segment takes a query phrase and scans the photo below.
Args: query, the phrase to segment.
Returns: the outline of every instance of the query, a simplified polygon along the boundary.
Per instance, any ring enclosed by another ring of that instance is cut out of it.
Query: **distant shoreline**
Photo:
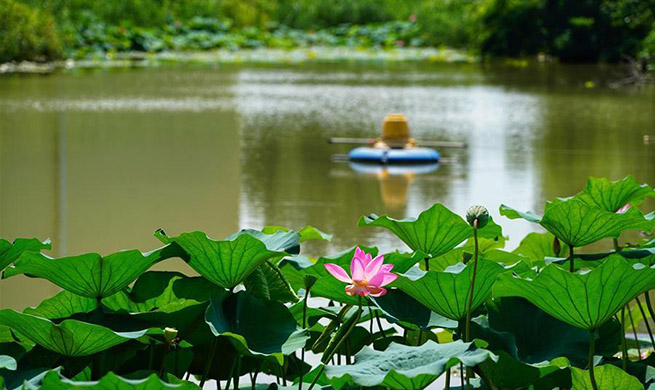
[[[4,63],[0,65],[0,73],[49,73],[63,69],[118,67],[146,67],[172,63],[207,64],[299,64],[311,62],[411,62],[452,63],[475,63],[479,58],[464,51],[448,48],[396,48],[390,49],[342,47],[308,47],[289,49],[243,49],[237,50],[221,49],[206,51],[188,51],[177,52],[167,51],[155,53],[135,52],[108,53],[84,59],[69,59],[45,63],[32,62]]]

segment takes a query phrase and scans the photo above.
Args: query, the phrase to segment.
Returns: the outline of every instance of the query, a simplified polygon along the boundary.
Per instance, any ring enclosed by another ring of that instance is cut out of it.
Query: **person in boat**
[[[372,146],[376,148],[386,149],[390,148],[397,149],[408,149],[417,147],[417,142],[409,136],[409,128],[407,118],[402,114],[389,114],[384,118],[382,130],[382,136],[376,140]]]

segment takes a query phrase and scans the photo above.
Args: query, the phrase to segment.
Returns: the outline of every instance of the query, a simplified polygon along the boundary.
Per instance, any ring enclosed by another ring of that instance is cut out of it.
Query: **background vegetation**
[[[90,54],[122,51],[201,50],[228,48],[331,46],[379,47],[412,46],[447,46],[467,50],[484,57],[495,56],[519,57],[545,54],[567,61],[620,61],[624,55],[640,59],[644,65],[652,61],[655,50],[655,0],[299,0],[108,0],[100,2],[85,0],[0,0],[0,60],[46,60],[61,57],[84,57]]]

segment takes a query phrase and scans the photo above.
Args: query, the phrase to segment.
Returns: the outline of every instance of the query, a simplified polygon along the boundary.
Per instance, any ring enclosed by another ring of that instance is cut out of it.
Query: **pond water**
[[[126,248],[153,249],[160,244],[151,234],[161,226],[171,235],[199,229],[218,239],[244,227],[260,228],[271,223],[297,229],[309,223],[335,236],[331,243],[312,243],[305,248],[308,254],[334,253],[358,243],[378,246],[385,251],[406,247],[384,230],[355,227],[362,214],[375,213],[401,217],[414,216],[437,201],[462,214],[471,204],[485,204],[502,223],[513,247],[535,226],[497,217],[500,203],[541,212],[545,199],[573,194],[582,188],[589,174],[617,179],[632,173],[639,181],[655,184],[655,145],[643,143],[643,134],[655,134],[655,87],[608,88],[608,83],[617,79],[617,68],[593,66],[534,65],[520,67],[455,64],[350,62],[277,66],[234,65],[226,66],[175,65],[148,68],[72,70],[49,75],[5,75],[0,77],[0,236],[7,239],[26,237],[52,238],[54,257],[93,251],[108,253]],[[333,155],[348,153],[349,146],[327,144],[328,137],[375,137],[386,113],[405,113],[415,138],[468,142],[468,149],[441,149],[447,161],[435,170],[422,174],[379,170],[365,172],[346,163],[333,161]],[[16,277],[0,282],[0,306],[21,309],[58,290],[47,282]],[[172,260],[158,267],[188,270],[183,263]]]

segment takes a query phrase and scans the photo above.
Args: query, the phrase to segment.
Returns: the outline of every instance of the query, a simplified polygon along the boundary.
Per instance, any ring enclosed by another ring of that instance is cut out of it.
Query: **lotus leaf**
[[[386,215],[380,216],[373,214],[359,218],[358,226],[376,226],[383,227],[391,231],[414,251],[421,251],[432,257],[443,255],[473,235],[473,229],[465,220],[442,205],[437,203],[430,208],[424,211],[416,218],[398,220],[391,218]],[[502,236],[502,232],[499,226],[490,219],[488,225],[479,231],[479,237],[492,238]]]
[[[129,379],[123,378],[112,373],[108,374],[98,381],[75,381],[61,377],[57,372],[51,371],[46,373],[41,385],[43,389],[60,390],[103,390],[107,389],[118,390],[167,390],[171,389],[184,390],[196,390],[200,389],[196,384],[186,381],[179,381],[179,383],[167,383],[158,378],[155,373],[144,379]]]
[[[259,299],[247,292],[242,291],[225,297],[219,296],[212,298],[206,313],[205,319],[214,335],[228,338],[241,353],[252,356],[274,356],[282,365],[283,361],[283,355],[287,355],[303,347],[308,336],[306,332],[298,328],[296,320],[287,307],[278,302]]]
[[[640,383],[638,379],[621,370],[621,369],[612,365],[602,365],[594,368],[594,371],[597,384],[597,390],[644,390],[644,385]],[[572,390],[593,390],[588,371],[576,368],[572,368]]]
[[[48,240],[42,242],[36,239],[32,239],[18,238],[11,243],[5,239],[0,239],[0,270],[4,269],[10,264],[17,260],[24,252],[38,252],[42,250],[47,250],[51,249],[51,242]]]
[[[244,284],[247,290],[254,295],[260,298],[282,302],[296,302],[300,299],[298,297],[282,272],[277,266],[269,261],[267,261],[260,266],[249,276],[245,279]]]
[[[107,349],[132,339],[136,339],[145,335],[147,331],[129,332],[115,332],[105,327],[74,320],[66,320],[58,324],[46,319],[26,314],[19,313],[9,309],[0,310],[0,324],[8,326],[33,342],[47,349],[69,357],[90,355]]]
[[[493,360],[498,359],[495,355],[473,343],[466,343],[459,341],[446,344],[439,344],[430,340],[421,346],[414,347],[393,343],[384,351],[376,351],[370,348],[366,348],[356,355],[354,364],[345,366],[327,366],[325,372],[331,383],[337,390],[346,387],[350,384],[367,387],[380,386],[399,390],[404,389],[410,390],[423,389],[444,373],[447,369],[461,363],[468,367],[473,367],[489,359]]]
[[[573,326],[587,330],[596,330],[609,319],[622,307],[638,295],[655,287],[655,269],[646,267],[640,264],[633,265],[619,257],[613,257],[604,262],[597,269],[582,273],[568,273],[555,264],[548,265],[533,279],[524,279],[508,273],[500,276],[494,288],[494,294],[499,297],[506,296],[523,297],[550,315]]]
[[[307,225],[297,232],[300,236],[300,243],[311,240],[318,240],[329,241],[332,239],[332,235],[325,233],[314,227],[309,225]],[[270,234],[280,230],[283,231],[288,231],[290,230],[281,226],[267,226],[262,229],[262,233]]]
[[[608,237],[618,237],[622,231],[632,229],[642,229],[651,230],[653,226],[653,220],[646,219],[641,213],[629,213],[619,214],[606,211],[598,207],[586,203],[575,198],[548,203],[543,217],[539,217],[532,213],[522,213],[502,204],[499,212],[511,219],[522,218],[532,222],[538,223],[569,246],[578,247],[584,246]]]
[[[82,296],[92,298],[101,298],[109,296],[125,288],[154,264],[168,258],[178,256],[180,251],[168,244],[167,246],[145,254],[135,250],[124,251],[105,256],[94,253],[54,259],[39,253],[31,252],[24,253],[13,267],[7,268],[4,275],[9,276],[22,273],[32,277],[43,278],[69,291]]]
[[[609,212],[615,212],[627,204],[637,206],[643,202],[645,197],[655,197],[654,189],[646,184],[639,184],[631,175],[617,181],[611,181],[605,178],[599,178],[589,177],[586,188],[575,197],[589,204],[597,206]]]
[[[201,232],[192,233],[184,233],[177,237],[166,238],[171,242],[178,244],[188,255],[188,264],[201,275],[217,285],[227,289],[232,289],[239,284],[264,262],[270,259],[283,256],[284,252],[270,250],[265,243],[249,234],[236,235],[232,240],[214,241]]]
[[[449,319],[458,321],[466,317],[467,311],[467,305],[474,264],[471,262],[466,265],[460,263],[441,272],[431,271],[418,275],[401,275],[392,285],[397,287],[431,310]],[[473,310],[483,303],[490,293],[497,276],[506,269],[497,263],[480,259],[478,265],[476,280],[476,286],[472,302]]]

